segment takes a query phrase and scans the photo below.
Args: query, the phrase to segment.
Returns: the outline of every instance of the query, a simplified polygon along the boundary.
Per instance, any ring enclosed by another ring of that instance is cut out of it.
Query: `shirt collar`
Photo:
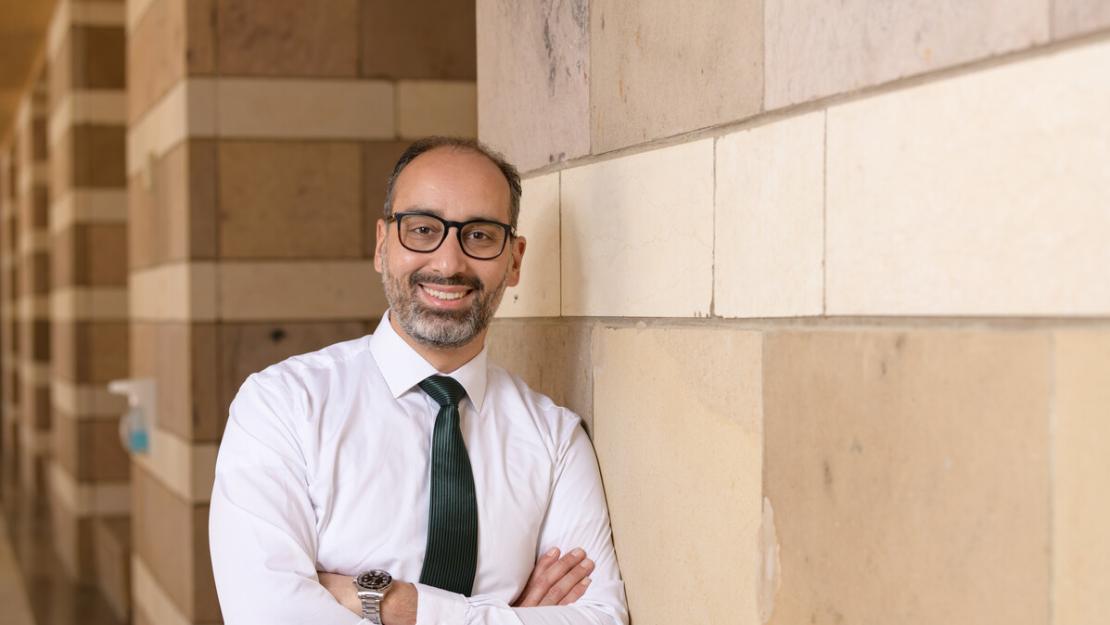
[[[370,351],[395,399],[413,389],[419,382],[432,375],[441,374],[398,335],[389,321],[388,310],[384,315],[370,339]],[[487,349],[483,347],[482,351],[472,359],[454,371],[443,374],[452,377],[464,387],[470,400],[477,410],[481,410],[486,389],[487,375]]]

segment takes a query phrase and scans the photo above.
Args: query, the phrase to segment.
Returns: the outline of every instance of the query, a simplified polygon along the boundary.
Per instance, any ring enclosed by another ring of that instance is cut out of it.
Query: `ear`
[[[523,256],[526,248],[527,239],[521,235],[511,240],[509,247],[509,251],[511,256],[510,265],[506,281],[506,285],[510,287],[515,287],[519,282]]]
[[[383,248],[385,244],[388,231],[388,226],[384,219],[378,219],[376,226],[376,245],[374,259],[374,265],[376,272],[382,273],[382,258]]]

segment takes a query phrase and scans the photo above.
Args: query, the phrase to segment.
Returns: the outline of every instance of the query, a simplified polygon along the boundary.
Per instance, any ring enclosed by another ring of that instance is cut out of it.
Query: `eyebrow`
[[[394,211],[397,212],[422,213],[435,216],[447,220],[442,210],[425,207],[417,205],[415,205],[400,211]],[[464,223],[471,221],[490,221],[500,223],[509,223],[503,222],[499,219],[491,216],[480,215],[478,216],[470,216],[460,221]]]

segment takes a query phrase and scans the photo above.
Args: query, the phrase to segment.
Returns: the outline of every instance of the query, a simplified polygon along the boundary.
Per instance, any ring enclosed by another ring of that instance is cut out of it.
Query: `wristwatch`
[[[374,569],[359,574],[355,577],[353,582],[362,605],[362,616],[371,623],[375,625],[381,625],[381,602],[392,584],[392,577],[388,572],[378,569]]]

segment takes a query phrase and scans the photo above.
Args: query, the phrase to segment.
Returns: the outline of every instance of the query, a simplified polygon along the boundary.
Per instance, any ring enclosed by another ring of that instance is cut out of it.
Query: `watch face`
[[[390,585],[392,578],[390,574],[383,570],[377,569],[362,573],[355,579],[356,586],[368,590],[381,590]]]

